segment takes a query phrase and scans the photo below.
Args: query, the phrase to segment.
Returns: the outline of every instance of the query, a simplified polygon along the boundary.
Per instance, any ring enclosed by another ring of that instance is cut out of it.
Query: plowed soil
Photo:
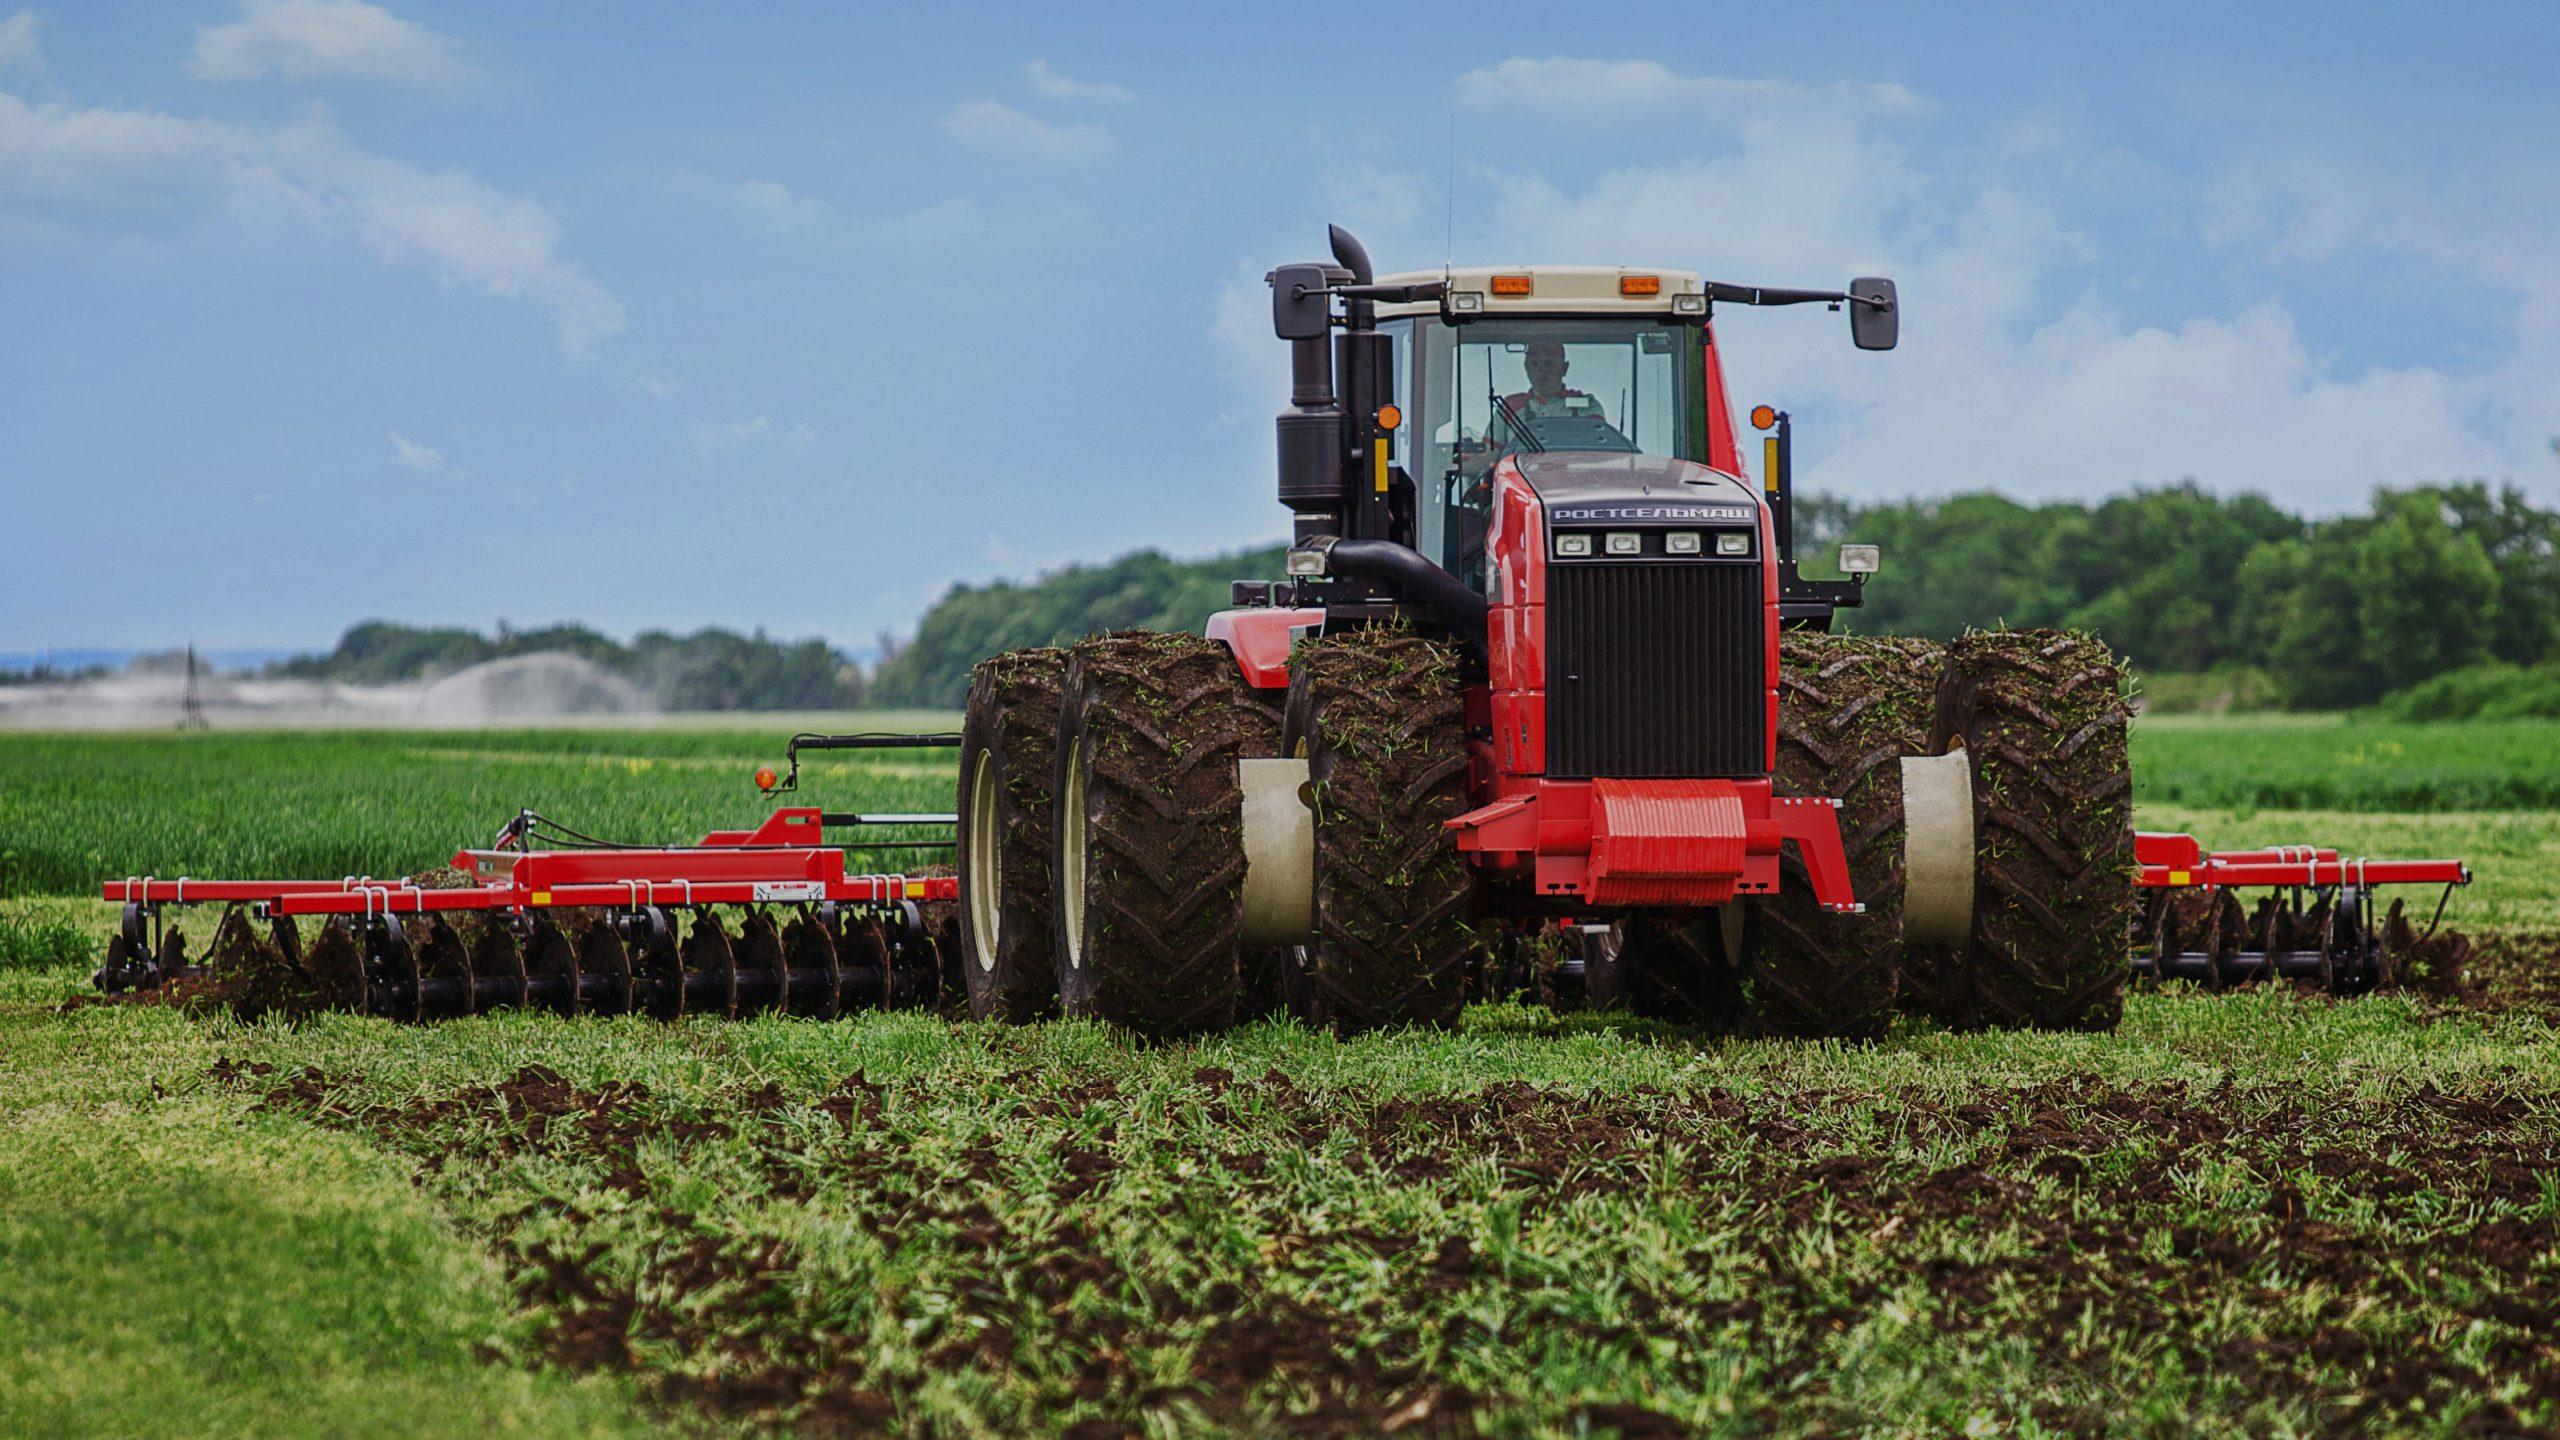
[[[379,1096],[363,1077],[223,1061],[210,1076],[273,1111],[360,1133],[414,1159],[423,1185],[467,1216],[510,1270],[523,1322],[501,1353],[579,1370],[629,1372],[660,1405],[799,1434],[909,1433],[965,1395],[990,1428],[1101,1437],[1190,1428],[1305,1435],[1469,1434],[1501,1415],[1556,1434],[1682,1435],[1709,1423],[1853,1428],[1890,1401],[1879,1374],[1960,1364],[2007,1388],[1990,1410],[2062,1434],[2184,1428],[2179,1415],[2246,1432],[2560,1434],[2560,1105],[2546,1089],[2490,1074],[2469,1090],[2226,1071],[2216,1083],[2059,1078],[1940,1091],[1804,1083],[1811,1067],[1758,1071],[1751,1084],[1580,1090],[1505,1083],[1451,1093],[1396,1093],[1204,1065],[1168,1076],[1033,1066],[960,1087],[944,1076],[666,1092],[528,1067],[502,1082],[422,1095]],[[2477,947],[2478,986],[2427,1002],[2443,1020],[2477,1021],[2507,989],[2510,1013],[2553,1018],[2555,936]],[[1527,1372],[1562,1355],[1616,1380],[1595,1394],[1548,1394]]]

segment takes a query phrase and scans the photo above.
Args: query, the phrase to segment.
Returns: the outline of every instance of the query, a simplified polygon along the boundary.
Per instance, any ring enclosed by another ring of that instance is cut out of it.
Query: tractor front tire
[[[1028,1022],[1058,1013],[1051,871],[1054,784],[1060,697],[1067,657],[1064,648],[1014,650],[983,661],[973,671],[962,735],[957,832],[961,949],[970,1013],[975,1019]]]
[[[1283,735],[1285,753],[1306,758],[1315,812],[1315,932],[1291,989],[1301,1017],[1346,1033],[1402,1024],[1454,1025],[1464,1001],[1467,972],[1480,944],[1469,914],[1474,882],[1444,824],[1469,806],[1462,680],[1451,648],[1406,631],[1378,628],[1325,637],[1293,656]]]
[[[1779,893],[1760,904],[1756,951],[1741,977],[1741,996],[1749,1026],[1760,1033],[1805,1038],[1873,1038],[1890,1024],[1903,963],[1904,817],[1900,760],[1926,751],[1934,716],[1941,648],[1925,640],[1789,632],[1783,640],[1776,780],[1782,794],[1834,798],[1855,897],[1865,908],[1855,915],[1826,911],[1817,903],[1806,866],[1792,847],[1782,855]]]
[[[1966,964],[1970,1006],[1978,1025],[2107,1032],[2120,1018],[2135,900],[2129,724],[2121,664],[2103,642],[2090,635],[2050,630],[2017,630],[1970,635],[1949,645],[1933,731],[1939,748],[1961,741],[1971,765],[1977,842],[1974,912]]]
[[[1239,933],[1245,860],[1237,760],[1247,747],[1239,707],[1243,682],[1226,647],[1195,636],[1123,631],[1074,646],[1065,670],[1056,773],[1055,886],[1059,992],[1066,1015],[1103,1019],[1151,1039],[1220,1031],[1234,1022],[1239,993]]]

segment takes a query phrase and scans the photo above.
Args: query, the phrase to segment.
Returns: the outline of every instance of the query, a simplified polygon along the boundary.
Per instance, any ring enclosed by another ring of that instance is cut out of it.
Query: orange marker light
[[[1654,296],[1660,293],[1660,277],[1652,275],[1622,275],[1620,279],[1620,289],[1622,296]]]
[[[1533,276],[1524,275],[1497,275],[1492,277],[1490,283],[1492,293],[1499,296],[1527,296],[1533,293]]]
[[[1750,421],[1755,429],[1766,430],[1771,429],[1776,423],[1777,413],[1772,406],[1764,404],[1754,407],[1750,414]]]
[[[1392,432],[1401,425],[1401,412],[1399,407],[1391,403],[1380,408],[1376,414],[1376,424],[1381,431]]]
[[[761,767],[755,773],[755,781],[761,791],[772,791],[778,783],[778,775],[772,767]]]

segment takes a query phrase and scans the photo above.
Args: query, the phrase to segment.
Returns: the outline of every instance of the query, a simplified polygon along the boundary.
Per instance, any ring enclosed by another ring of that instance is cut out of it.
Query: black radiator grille
[[[1755,776],[1764,773],[1765,674],[1761,571],[1757,564],[1596,562],[1547,566],[1546,774],[1558,778],[1692,778]]]

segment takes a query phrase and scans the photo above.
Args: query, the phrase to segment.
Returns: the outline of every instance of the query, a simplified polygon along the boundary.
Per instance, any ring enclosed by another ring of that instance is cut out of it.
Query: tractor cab
[[[1407,422],[1390,433],[1390,462],[1414,487],[1414,548],[1473,587],[1484,584],[1484,543],[1494,501],[1494,472],[1507,460],[1537,465],[1532,456],[1650,457],[1736,471],[1730,424],[1705,322],[1705,292],[1696,274],[1583,266],[1544,266],[1388,276],[1382,286],[1444,280],[1449,288],[1437,303],[1381,306],[1377,327],[1390,346],[1389,387]],[[1727,416],[1721,453],[1710,442],[1710,413]]]

